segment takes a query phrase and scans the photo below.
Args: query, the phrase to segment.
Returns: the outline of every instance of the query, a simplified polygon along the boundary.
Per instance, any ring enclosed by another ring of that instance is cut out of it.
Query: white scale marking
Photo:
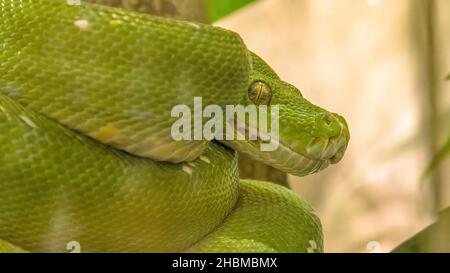
[[[84,30],[88,28],[89,26],[89,22],[86,20],[78,20],[74,22],[74,25],[80,29]]]
[[[211,163],[208,157],[204,156],[200,156],[200,159],[205,162],[209,164]]]
[[[191,176],[193,171],[192,168],[185,164],[183,164],[182,169],[183,171],[187,173],[187,174]]]
[[[27,124],[29,126],[33,128],[38,129],[39,127],[30,119],[26,116],[22,115],[19,116],[21,120]]]
[[[187,24],[195,28],[200,29],[201,28],[200,25],[192,22],[186,22]]]

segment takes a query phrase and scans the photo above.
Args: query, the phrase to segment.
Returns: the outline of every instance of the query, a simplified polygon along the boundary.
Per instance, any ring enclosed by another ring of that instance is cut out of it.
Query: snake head
[[[236,150],[249,156],[254,159],[296,176],[303,176],[318,172],[331,164],[336,164],[342,159],[348,144],[350,137],[348,126],[344,118],[338,114],[332,113],[311,103],[305,99],[297,88],[281,80],[271,68],[259,57],[252,53],[253,71],[249,84],[248,92],[243,98],[243,105],[267,105],[267,117],[268,131],[258,134],[257,140],[226,141],[225,144]],[[262,149],[264,145],[268,145],[268,138],[274,148],[270,150]],[[251,127],[248,123],[246,128]],[[278,116],[278,120],[273,118]]]

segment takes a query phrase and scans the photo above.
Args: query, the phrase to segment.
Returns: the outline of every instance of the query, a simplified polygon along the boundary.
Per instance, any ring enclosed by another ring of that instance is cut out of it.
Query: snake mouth
[[[346,150],[349,139],[349,134],[342,130],[339,136],[327,138],[313,138],[305,148],[305,152],[304,156],[309,158],[313,160],[329,160],[331,164],[335,164],[339,162],[343,157]]]
[[[277,150],[270,152],[265,152],[255,153],[254,159],[261,161],[280,170],[296,176],[305,176],[316,173],[326,168],[331,165],[339,162],[344,157],[348,142],[348,138],[344,135],[326,139],[313,139],[305,149],[307,153],[301,153],[280,141]]]
[[[297,176],[304,176],[316,173],[326,168],[330,165],[338,163],[343,157],[347,148],[350,137],[349,131],[345,121],[340,122],[340,129],[339,134],[331,137],[312,137],[308,144],[304,147],[300,148],[290,145],[285,141],[280,141],[279,139],[260,132],[257,139],[252,141],[246,140],[220,141],[229,147],[239,152],[247,155],[253,159],[273,167],[281,171]],[[261,143],[268,143],[262,139],[269,139],[277,148],[272,151],[261,151]],[[248,134],[250,130],[246,126],[244,134]]]
[[[284,145],[280,143],[281,151],[275,151],[273,155],[280,163],[274,163],[280,170],[284,170],[289,173],[298,176],[304,176],[310,174],[316,173],[328,167],[329,165],[336,164],[342,160],[348,145],[350,137],[348,126],[343,118],[338,117],[338,122],[340,129],[337,135],[329,137],[313,137],[303,149],[296,149],[288,145]]]

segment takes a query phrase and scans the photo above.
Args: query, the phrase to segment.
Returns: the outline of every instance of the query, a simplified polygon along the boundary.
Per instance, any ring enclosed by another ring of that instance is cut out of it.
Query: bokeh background
[[[442,0],[259,0],[216,23],[221,26],[234,30],[241,35],[249,47],[269,62],[282,78],[300,88],[304,96],[316,104],[341,114],[348,120],[352,136],[348,151],[342,162],[318,174],[303,178],[289,177],[289,186],[312,203],[324,225],[326,252],[387,252],[432,222],[438,210],[450,206],[450,165],[444,160],[428,175],[423,175],[427,167],[446,142],[450,126],[450,82],[444,80],[450,71],[450,1]]]
[[[450,81],[446,80],[450,72],[450,1],[446,0],[88,0],[93,2],[118,6],[137,11],[213,24],[233,30],[242,36],[249,48],[265,59],[284,80],[300,88],[304,96],[314,103],[344,116],[348,121],[352,137],[346,156],[340,164],[330,167],[321,173],[303,178],[290,177],[243,160],[241,170],[250,169],[268,179],[286,184],[311,203],[321,218],[325,234],[325,252],[388,252],[433,222],[439,210],[450,206],[450,163],[447,156],[450,152]]]

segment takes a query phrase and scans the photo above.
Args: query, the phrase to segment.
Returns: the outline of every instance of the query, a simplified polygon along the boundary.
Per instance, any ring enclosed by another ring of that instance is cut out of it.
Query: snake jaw
[[[326,168],[331,164],[337,163],[342,157],[345,151],[345,147],[340,148],[336,154],[329,158],[317,159],[313,159],[294,151],[291,147],[280,142],[278,144],[278,148],[272,152],[268,152],[260,151],[260,141],[221,141],[226,145],[235,150],[263,163],[271,166],[279,170],[295,176],[305,176],[316,173]]]
[[[300,153],[309,158],[319,160],[329,160],[331,164],[335,164],[339,162],[343,157],[347,147],[350,137],[348,126],[344,118],[336,114],[326,114],[326,118],[327,117],[331,118],[327,122],[328,125],[334,124],[335,131],[334,129],[330,134],[325,133],[321,133],[324,135],[317,134],[320,136],[311,137],[311,139],[307,145],[302,149],[297,149],[293,148],[294,151],[299,150],[304,151]]]
[[[304,176],[316,173],[326,168],[330,165],[338,163],[344,156],[350,137],[348,126],[344,119],[336,114],[336,121],[340,127],[339,131],[336,135],[327,137],[313,137],[305,147],[301,148],[290,145],[288,141],[284,141],[279,137],[275,137],[264,132],[258,131],[257,140],[246,140],[220,141],[229,147],[254,159],[284,172],[297,176]],[[261,144],[268,142],[263,140],[270,139],[270,142],[275,143],[277,148],[273,151],[261,151]],[[244,132],[234,131],[235,139],[239,139],[235,136],[242,133],[248,135],[251,133],[250,125],[246,124]]]
[[[343,157],[346,150],[348,144],[349,138],[348,130],[344,126],[339,135],[340,136],[325,138],[313,138],[310,142],[310,144],[306,146],[305,151],[307,152],[303,155],[309,158],[319,160],[329,160],[333,164],[338,163]]]

